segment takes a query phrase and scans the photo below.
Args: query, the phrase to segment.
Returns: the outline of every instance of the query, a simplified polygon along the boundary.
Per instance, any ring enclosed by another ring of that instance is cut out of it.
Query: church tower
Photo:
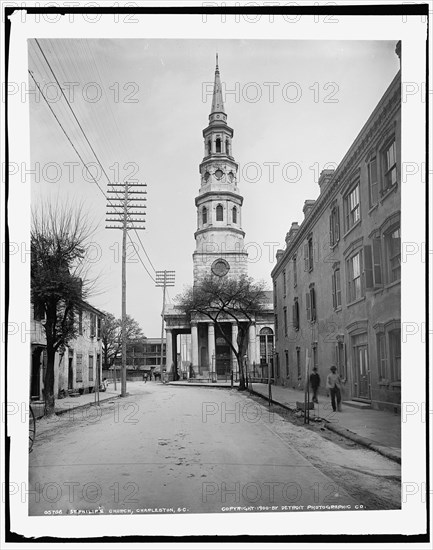
[[[232,142],[234,131],[227,124],[227,115],[224,108],[217,55],[211,114],[210,112],[208,126],[203,130],[204,144],[204,157],[199,167],[201,182],[199,193],[195,200],[197,211],[197,229],[195,233],[196,247],[193,257],[194,267],[194,285],[206,275],[226,276],[239,276],[247,273],[247,254],[244,250],[244,232],[241,227],[243,198],[240,194],[237,186],[238,178],[238,165],[233,157]]]

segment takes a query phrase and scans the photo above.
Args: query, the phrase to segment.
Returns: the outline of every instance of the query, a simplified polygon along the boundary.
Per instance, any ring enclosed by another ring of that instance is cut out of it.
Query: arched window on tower
[[[207,151],[208,155],[211,155],[211,140],[209,139],[207,143]]]
[[[216,208],[216,221],[223,221],[223,206],[220,204],[218,204]]]
[[[232,221],[235,225],[237,222],[237,208],[235,207],[233,207],[232,212]]]
[[[226,139],[226,154],[229,155],[230,155],[230,146],[229,139]]]
[[[216,153],[221,153],[221,140],[222,139],[218,138],[216,140]]]
[[[205,207],[203,207],[202,212],[202,222],[203,224],[207,224],[208,222],[208,217],[207,208]]]

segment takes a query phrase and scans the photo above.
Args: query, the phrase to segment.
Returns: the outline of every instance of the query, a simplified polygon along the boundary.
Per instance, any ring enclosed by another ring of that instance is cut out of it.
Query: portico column
[[[251,366],[255,361],[256,363],[256,328],[255,323],[254,323],[249,326],[248,345],[248,356]]]
[[[232,323],[232,344],[234,348],[238,351],[238,345],[237,341],[238,333],[238,327],[237,323]],[[234,378],[236,379],[238,374],[238,365],[236,356],[234,352],[233,351],[231,352],[232,358],[232,366]]]
[[[215,335],[214,324],[209,322],[208,327],[208,351],[209,369],[210,373],[214,372],[216,366],[214,365],[213,364],[213,358],[215,354]]]
[[[171,372],[173,359],[172,340],[172,333],[171,329],[166,329],[166,369],[167,373]],[[162,364],[161,366],[161,372],[162,370]]]
[[[191,350],[192,366],[194,370],[198,370],[198,329],[196,321],[195,323],[191,323],[191,345],[192,349]]]

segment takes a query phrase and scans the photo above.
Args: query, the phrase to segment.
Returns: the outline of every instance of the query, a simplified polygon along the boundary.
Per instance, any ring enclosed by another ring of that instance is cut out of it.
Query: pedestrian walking
[[[340,376],[336,372],[337,370],[335,366],[330,367],[331,372],[327,376],[326,386],[330,393],[331,399],[332,408],[335,413],[337,411],[341,412],[341,380]]]
[[[318,400],[317,395],[320,384],[320,374],[319,376],[317,367],[314,367],[312,372],[310,375],[310,384],[313,391],[313,395],[312,400],[314,403],[318,403]]]

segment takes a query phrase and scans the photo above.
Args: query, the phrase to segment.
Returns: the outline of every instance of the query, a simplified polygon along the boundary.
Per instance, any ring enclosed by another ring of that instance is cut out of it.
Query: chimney
[[[285,252],[281,249],[278,249],[276,253],[276,258],[277,262],[279,262],[284,253]]]
[[[320,193],[324,192],[323,191],[331,180],[335,171],[334,169],[325,169],[321,171],[318,182],[320,187]]]
[[[306,219],[310,213],[315,203],[315,200],[306,200],[304,203],[303,211],[304,215],[304,219]]]
[[[289,231],[286,235],[285,241],[286,243],[287,248],[293,240],[296,235],[296,234],[299,229],[299,227],[298,222],[293,222]]]

